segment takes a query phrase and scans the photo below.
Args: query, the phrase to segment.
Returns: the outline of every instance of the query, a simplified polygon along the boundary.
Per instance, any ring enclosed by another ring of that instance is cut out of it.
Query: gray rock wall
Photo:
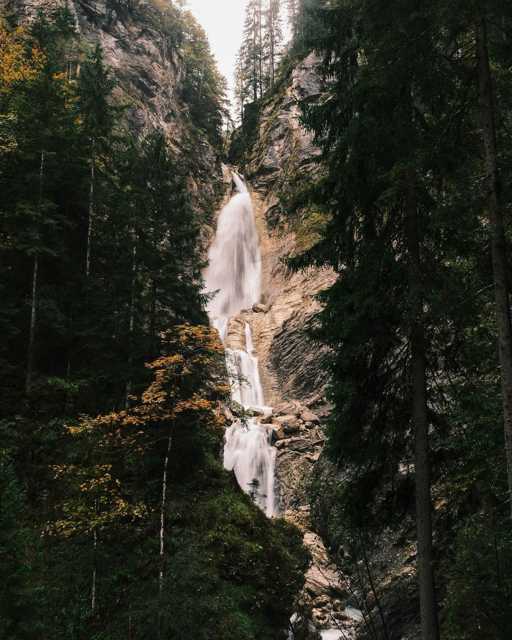
[[[193,168],[190,179],[191,192],[195,196],[199,206],[208,206],[215,197],[217,186],[221,179],[221,168],[217,152],[204,137],[192,136],[193,124],[190,120],[187,105],[181,95],[181,86],[184,75],[184,64],[178,47],[172,41],[168,29],[164,28],[165,17],[159,7],[166,5],[160,0],[68,0],[67,4],[74,17],[77,30],[85,41],[92,47],[98,44],[102,47],[107,64],[111,69],[117,83],[115,97],[125,108],[123,122],[135,136],[141,136],[155,130],[162,131],[177,154],[183,155]],[[30,20],[40,8],[45,9],[64,5],[63,0],[0,0],[0,9],[14,13],[22,21]],[[83,52],[77,52],[77,63]]]

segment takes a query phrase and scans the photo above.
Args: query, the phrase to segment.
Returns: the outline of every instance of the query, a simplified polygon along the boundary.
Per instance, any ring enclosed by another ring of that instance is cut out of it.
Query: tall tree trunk
[[[27,365],[25,385],[25,390],[27,394],[30,393],[32,382],[34,362],[34,355],[37,320],[38,276],[39,278],[39,255],[36,253],[33,260],[32,277],[31,302],[31,311],[27,360]]]
[[[256,6],[254,6],[252,33],[253,41],[253,49],[252,53],[253,65],[253,93],[254,101],[256,102],[258,98],[258,52],[257,19],[257,15]]]
[[[165,524],[166,519],[165,515],[167,499],[167,494],[168,472],[169,462],[172,445],[172,427],[170,427],[168,438],[167,449],[164,464],[162,479],[162,489],[160,511],[160,525],[159,540],[160,544],[159,559],[159,625],[158,623],[159,639],[161,636],[161,606],[164,583],[165,536],[166,535]]]
[[[97,560],[98,538],[98,534],[96,525],[93,532],[93,549],[92,564],[91,587],[91,614],[94,615],[96,611],[97,597],[97,568],[98,564]],[[97,498],[94,504],[95,514],[97,517],[99,506],[99,502]]]
[[[409,292],[411,303],[411,320],[410,339],[412,359],[411,367],[412,379],[412,408],[415,439],[415,481],[417,537],[417,565],[420,600],[422,640],[439,640],[439,631],[433,567],[432,518],[431,489],[431,473],[429,457],[427,397],[425,338],[420,250],[420,238],[418,214],[413,171],[408,175],[407,196],[407,236],[409,271]]]
[[[93,139],[92,144],[90,164],[90,173],[89,196],[88,219],[87,243],[86,250],[86,277],[89,278],[91,265],[91,251],[93,227],[95,211],[95,140]]]
[[[259,85],[260,99],[263,95],[263,33],[262,0],[258,0],[258,36],[259,70]]]
[[[150,321],[150,356],[153,360],[157,355],[156,324],[156,307],[157,287],[156,283],[155,278],[152,278],[151,291],[151,298]]]
[[[33,374],[34,362],[35,341],[37,326],[37,308],[38,296],[39,274],[39,260],[38,247],[36,247],[33,260],[31,296],[31,310],[30,319],[29,338],[27,352],[27,363],[25,385],[25,392],[28,394],[31,388]],[[42,208],[43,192],[46,154],[44,150],[41,150],[40,157],[38,207],[38,215],[42,218]]]
[[[98,538],[97,531],[95,528],[93,535],[93,564],[91,584],[91,612],[94,616],[96,610],[97,588],[97,552]]]
[[[132,391],[133,350],[133,340],[135,324],[135,288],[137,268],[137,247],[135,234],[132,230],[133,245],[132,250],[132,267],[131,292],[129,322],[129,356],[128,360],[129,378],[126,384],[125,399],[125,408],[128,408],[129,404],[129,397]]]
[[[496,115],[495,97],[489,59],[486,18],[480,15],[476,30],[481,126],[481,135],[484,151],[484,160],[486,183],[486,195],[489,223],[495,293],[495,299],[499,357],[501,369],[502,398],[510,509],[512,518],[512,337],[507,274],[506,242],[502,209],[500,201],[498,164],[497,158]]]

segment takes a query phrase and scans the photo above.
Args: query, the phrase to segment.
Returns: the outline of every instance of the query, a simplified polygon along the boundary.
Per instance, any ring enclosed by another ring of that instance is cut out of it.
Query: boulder
[[[300,414],[303,421],[307,423],[315,424],[320,424],[320,419],[316,414],[312,412],[308,409],[304,409]]]
[[[300,403],[296,401],[289,402],[284,402],[277,405],[273,408],[275,415],[283,416],[287,416],[291,415],[295,416],[299,416],[302,410],[302,407]]]
[[[255,313],[266,313],[269,311],[269,307],[267,305],[260,303],[253,305],[252,310]]]
[[[277,425],[271,425],[272,427],[271,440],[271,444],[275,444],[280,442],[286,439],[286,435],[284,430],[281,426]]]
[[[235,417],[232,411],[231,410],[228,406],[224,406],[223,409],[223,413],[227,421],[231,423],[235,421]]]
[[[288,433],[297,432],[300,430],[301,423],[297,417],[293,415],[286,415],[282,416],[278,416],[272,421],[286,429]]]

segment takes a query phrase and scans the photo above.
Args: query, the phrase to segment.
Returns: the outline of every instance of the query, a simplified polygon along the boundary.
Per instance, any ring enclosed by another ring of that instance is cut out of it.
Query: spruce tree
[[[267,0],[265,16],[264,50],[263,54],[266,62],[266,85],[272,87],[275,83],[277,67],[280,59],[283,40],[281,13],[281,0]]]

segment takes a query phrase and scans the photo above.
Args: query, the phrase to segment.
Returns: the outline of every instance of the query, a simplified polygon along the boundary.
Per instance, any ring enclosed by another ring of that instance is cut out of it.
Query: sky
[[[212,51],[216,58],[220,71],[226,78],[232,90],[234,83],[233,77],[236,57],[242,41],[245,10],[248,0],[187,0],[187,6],[205,30],[209,40]]]

